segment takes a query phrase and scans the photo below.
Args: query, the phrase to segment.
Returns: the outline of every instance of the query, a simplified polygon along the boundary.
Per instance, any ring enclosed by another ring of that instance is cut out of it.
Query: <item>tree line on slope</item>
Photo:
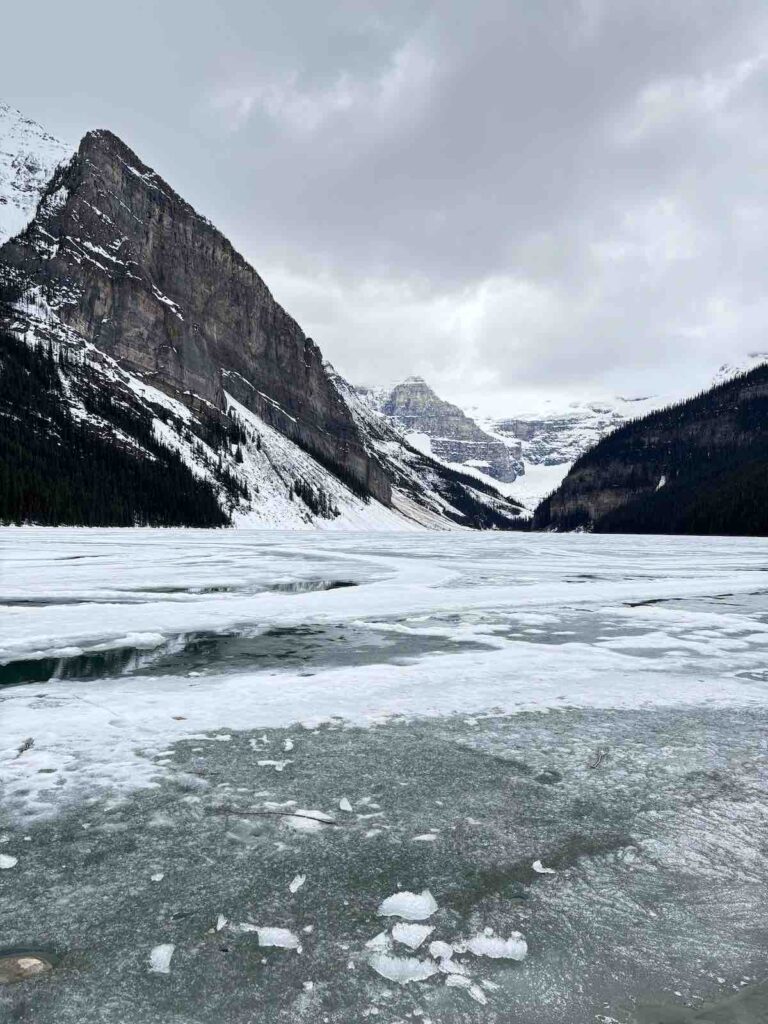
[[[127,440],[123,441],[97,427],[92,418],[75,418],[66,400],[59,371],[59,360],[67,358],[42,345],[29,346],[7,331],[0,331],[0,522],[18,524],[106,526],[178,526],[215,527],[229,525],[229,516],[221,509],[210,484],[197,479],[176,453],[159,444],[153,433],[150,415],[127,407],[108,396],[91,394],[89,405],[111,423],[118,423]]]
[[[561,487],[537,508],[534,523],[536,528],[572,529],[583,526],[596,532],[719,535],[768,535],[768,366],[762,366],[683,402],[622,426],[577,460]],[[630,498],[611,510],[595,516],[594,498],[610,496],[612,491],[630,494]]]

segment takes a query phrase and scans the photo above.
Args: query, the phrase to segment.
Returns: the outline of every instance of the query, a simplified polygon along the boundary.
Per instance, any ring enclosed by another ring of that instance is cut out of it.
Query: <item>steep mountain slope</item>
[[[195,480],[215,498],[225,520],[253,525],[400,528],[420,525],[426,508],[431,527],[513,525],[520,509],[495,494],[496,510],[486,499],[464,491],[458,474],[452,477],[465,508],[446,501],[433,490],[433,477],[452,479],[448,468],[434,469],[429,460],[406,481],[376,449],[325,368],[318,348],[274,300],[263,281],[220,233],[108,131],[89,132],[71,161],[55,169],[29,226],[0,249],[0,325],[14,338],[22,338],[54,366],[48,397],[58,395],[68,417],[86,425],[90,443],[117,445],[123,457],[147,464],[164,459],[156,444],[181,461],[191,493]],[[37,431],[38,443],[61,444],[62,422]],[[175,520],[197,524],[196,511]],[[135,521],[146,521],[145,511],[135,508]],[[13,398],[17,416],[24,395]],[[147,422],[155,445],[147,442]]]
[[[587,528],[600,532],[720,534],[768,534],[768,366],[764,365],[731,379],[694,398],[624,425],[579,459],[556,492],[539,506],[534,517],[535,529]]]
[[[72,147],[50,135],[43,127],[0,101],[0,244],[23,229],[33,216],[41,194],[57,166],[69,159],[74,151]]]
[[[512,482],[522,470],[519,444],[510,444],[489,434],[481,428],[457,406],[441,399],[420,376],[412,376],[390,389],[360,387],[357,391],[378,410],[408,435],[412,435],[415,443],[444,462],[467,466],[503,482]]]

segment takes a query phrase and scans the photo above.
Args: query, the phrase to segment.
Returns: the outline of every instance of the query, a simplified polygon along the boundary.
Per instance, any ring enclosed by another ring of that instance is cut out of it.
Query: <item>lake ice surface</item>
[[[367,535],[277,534],[259,532],[6,529],[0,533],[0,678],[34,684],[2,688],[2,778],[7,799],[21,814],[44,814],[101,786],[123,791],[149,783],[158,771],[151,757],[173,740],[219,728],[315,724],[336,716],[359,725],[397,715],[477,714],[563,707],[643,707],[674,704],[766,704],[768,690],[768,543],[760,539],[474,534]],[[35,747],[15,758],[18,747],[31,736]]]
[[[768,541],[746,539],[477,534],[343,535],[203,531],[0,530],[0,827],[3,855],[17,858],[1,908],[5,946],[39,945],[44,932],[59,955],[79,948],[81,992],[62,966],[34,990],[36,1021],[103,1021],[101,1005],[125,1021],[250,1019],[257,1009],[274,1020],[399,1020],[568,1022],[699,1019],[642,1010],[646,1003],[692,1013],[706,1002],[745,998],[766,979],[768,860]],[[438,906],[430,939],[461,952],[435,960],[425,950],[366,949],[382,927],[376,909],[397,890],[434,893]],[[302,953],[260,952],[254,935],[218,921],[263,923],[301,937]],[[529,951],[523,963],[472,955],[472,943],[493,947],[521,932]],[[159,944],[175,950],[162,998],[150,985],[147,956]],[[259,986],[251,987],[255,963],[264,967]]]

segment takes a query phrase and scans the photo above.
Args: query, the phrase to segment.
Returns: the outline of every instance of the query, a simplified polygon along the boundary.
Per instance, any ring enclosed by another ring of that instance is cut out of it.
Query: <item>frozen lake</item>
[[[308,534],[249,531],[0,530],[0,856],[14,863],[0,873],[0,950],[37,948],[56,966],[31,980],[0,985],[0,1016],[42,1024],[249,1021],[487,1022],[665,1024],[680,1021],[763,1021],[768,1019],[768,541],[744,539],[475,534]],[[415,921],[378,917],[380,902],[399,891],[430,892],[437,906],[420,925],[432,929],[413,950]],[[519,947],[525,936],[525,958],[487,954]]]

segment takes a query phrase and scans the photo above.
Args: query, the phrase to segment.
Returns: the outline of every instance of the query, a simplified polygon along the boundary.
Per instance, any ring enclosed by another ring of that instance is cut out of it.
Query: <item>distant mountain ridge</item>
[[[0,327],[6,332],[0,342],[0,371],[12,380],[13,339],[21,339],[53,366],[48,396],[57,395],[72,421],[89,434],[86,446],[104,440],[144,468],[160,457],[154,443],[177,454],[188,474],[214,495],[225,521],[265,525],[388,528],[514,527],[520,511],[515,503],[464,478],[440,462],[411,451],[402,435],[391,431],[384,445],[351,409],[337,378],[330,375],[317,346],[273,299],[265,283],[228,241],[111,132],[89,131],[70,160],[56,163],[29,224],[0,248]],[[57,445],[56,430],[29,409],[27,419],[40,444]],[[4,411],[8,420],[19,415],[21,395]],[[8,452],[22,459],[24,446],[9,443]],[[2,143],[6,148],[21,136],[15,128]],[[141,443],[148,422],[153,442]]]
[[[466,467],[503,482],[512,482],[523,471],[519,444],[509,443],[486,432],[460,408],[440,398],[421,376],[411,376],[390,388],[360,386],[356,390],[394,424],[413,437],[413,441],[445,462]]]

